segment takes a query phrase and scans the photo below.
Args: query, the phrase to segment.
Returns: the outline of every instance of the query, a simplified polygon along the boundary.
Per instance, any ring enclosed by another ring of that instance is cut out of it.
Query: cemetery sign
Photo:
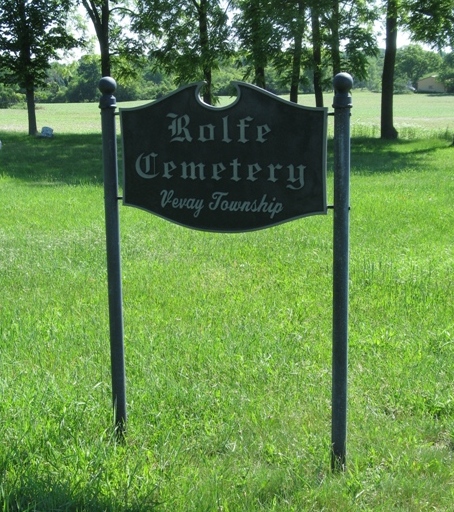
[[[202,83],[188,85],[161,99],[144,106],[120,109],[123,150],[124,179],[123,204],[142,208],[166,219],[190,228],[219,232],[240,232],[264,228],[309,215],[326,213],[326,143],[327,109],[306,107],[289,102],[250,84],[236,82],[237,98],[233,104],[222,108],[211,107],[202,102],[199,95]]]

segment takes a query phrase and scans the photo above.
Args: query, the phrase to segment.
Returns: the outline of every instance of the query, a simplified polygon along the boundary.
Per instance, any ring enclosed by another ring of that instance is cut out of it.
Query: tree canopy
[[[205,84],[203,92],[204,101],[211,105],[214,100],[212,92],[212,72],[220,66],[221,62],[230,56],[232,52],[226,8],[217,0],[138,0],[138,11],[134,25],[137,31],[141,33],[148,33],[154,36],[154,42],[151,46],[149,53],[154,62],[168,73],[173,73],[177,86],[188,82],[204,80]]]
[[[454,49],[454,0],[405,0],[404,5],[406,11],[408,15],[405,21],[405,25],[412,35],[413,40],[419,42],[428,44],[434,48],[441,49],[448,46]]]

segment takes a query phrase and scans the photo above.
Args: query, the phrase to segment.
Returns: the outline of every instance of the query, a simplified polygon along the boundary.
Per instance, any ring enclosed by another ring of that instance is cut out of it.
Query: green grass
[[[49,140],[26,137],[22,129],[7,130],[9,111],[1,111],[0,192],[0,503],[2,512],[23,511],[379,511],[451,511],[454,500],[454,350],[453,149],[444,138],[414,138],[387,143],[375,138],[355,137],[352,142],[348,449],[346,474],[334,475],[329,472],[331,378],[332,214],[306,218],[267,230],[237,235],[210,234],[181,228],[137,209],[120,207],[128,410],[128,430],[125,445],[114,444],[112,428],[101,152],[97,105],[80,105],[80,132],[62,114],[66,107],[76,119],[78,106],[54,106],[44,124],[54,127],[57,136]],[[331,202],[333,177],[329,172],[328,187]]]
[[[454,95],[440,94],[403,94],[394,96],[394,124],[399,133],[401,138],[407,139],[418,138],[446,138],[452,140],[454,136],[454,118],[452,114],[454,107]],[[39,129],[43,126],[51,126],[56,133],[75,134],[98,133],[100,129],[100,118],[98,106],[94,103],[84,103],[80,104],[39,104],[37,108],[37,117]],[[381,94],[354,89],[352,93],[352,136],[380,137],[380,112]],[[25,109],[0,110],[0,130],[6,130],[10,132],[25,132],[27,127],[27,114]],[[308,106],[315,106],[314,94],[300,95],[299,103]],[[330,110],[333,102],[333,93],[325,93],[324,98],[324,103]],[[119,103],[118,107],[144,104],[140,102]],[[229,104],[233,98],[221,98],[221,105]]]
[[[452,141],[454,134],[454,118],[451,114],[454,104],[454,95],[420,94],[403,94],[394,96],[393,107],[393,117],[394,125],[399,133],[399,137],[404,139],[425,138],[446,138]],[[380,137],[380,129],[381,94],[358,90],[352,90],[352,106],[351,131],[353,137]],[[300,102],[309,106],[315,105],[313,95],[304,95],[300,97]],[[331,109],[333,95],[325,94],[323,103]]]

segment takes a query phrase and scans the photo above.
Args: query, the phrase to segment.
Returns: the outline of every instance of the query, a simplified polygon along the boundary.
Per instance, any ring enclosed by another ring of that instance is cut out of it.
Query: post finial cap
[[[117,85],[115,80],[111,77],[107,76],[100,79],[98,87],[101,92],[101,93],[110,95],[114,93],[116,89]]]
[[[350,74],[342,72],[336,75],[333,80],[333,84],[335,93],[333,107],[336,108],[351,108],[352,105],[351,100],[350,91],[353,85],[353,80]]]
[[[334,78],[333,83],[335,91],[341,93],[348,93],[353,86],[353,79],[350,74],[343,72],[337,74]]]

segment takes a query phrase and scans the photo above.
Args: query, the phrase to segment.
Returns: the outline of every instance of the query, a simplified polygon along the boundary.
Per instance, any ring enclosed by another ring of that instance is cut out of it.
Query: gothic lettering
[[[201,162],[188,162],[184,161],[177,164],[172,160],[160,162],[158,153],[152,152],[147,155],[141,154],[137,157],[135,166],[137,174],[143,178],[150,179],[161,176],[169,180],[179,178],[184,180],[201,181],[208,179],[217,181],[226,180],[237,182],[244,180],[254,182],[260,179],[274,183],[284,180],[288,189],[293,190],[301,190],[305,184],[305,174],[306,166],[301,164],[297,165],[292,164],[285,166],[279,163],[263,166],[257,162],[249,163],[241,163],[238,158],[232,159],[229,163],[219,162],[208,164]]]
[[[166,115],[172,119],[172,121],[168,127],[171,133],[171,137],[170,141],[173,142],[177,141],[180,142],[186,141],[191,142],[192,138],[188,129],[190,119],[188,115],[179,116],[173,113],[170,113]]]
[[[170,132],[170,142],[192,142],[196,140],[203,143],[209,142],[213,142],[218,140],[225,143],[230,143],[234,140],[231,137],[229,123],[229,116],[225,116],[221,119],[222,123],[218,126],[211,123],[196,126],[187,114],[181,115],[174,113],[168,113],[167,117],[171,119],[168,129]],[[268,124],[258,124],[254,123],[254,118],[250,116],[239,119],[236,130],[232,130],[236,136],[236,141],[245,144],[253,140],[260,143],[268,142],[267,136],[271,133],[271,129]]]

